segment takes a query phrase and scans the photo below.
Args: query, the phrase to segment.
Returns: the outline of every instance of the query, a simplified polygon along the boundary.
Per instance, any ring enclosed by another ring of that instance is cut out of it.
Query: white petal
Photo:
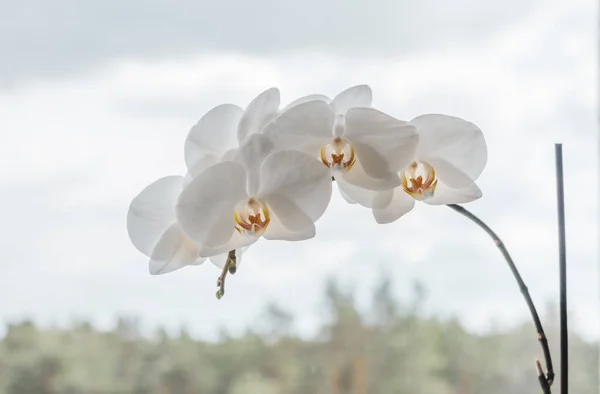
[[[221,158],[222,161],[233,161],[239,147],[236,148],[232,149],[231,149],[224,153]]]
[[[197,265],[204,260],[198,258],[198,246],[185,235],[177,223],[173,223],[164,233],[152,252],[149,268],[150,274],[154,275],[165,274],[179,269],[192,264]]]
[[[193,178],[189,171],[184,178],[183,183],[183,187],[182,189],[186,188],[193,179]]]
[[[413,209],[416,201],[401,188],[401,187],[394,189],[394,195],[389,205],[382,209],[373,209],[373,215],[377,223],[382,224],[390,223],[395,221]]]
[[[368,175],[365,171],[360,160],[357,159],[355,163],[348,172],[339,172],[334,174],[335,179],[342,178],[345,182],[364,189],[379,191],[387,190],[395,188],[402,183],[398,174],[394,172],[388,172],[387,178],[374,178]]]
[[[474,180],[468,175],[449,161],[435,157],[431,157],[424,160],[430,164],[434,168],[437,178],[441,181],[454,188],[458,189],[466,187],[474,183]]]
[[[212,264],[216,266],[221,269],[223,269],[224,268],[227,261],[228,256],[229,252],[225,252],[217,255],[216,256],[212,256],[208,258]],[[237,261],[237,252],[236,254],[236,263]]]
[[[299,231],[294,232],[285,227],[277,215],[276,211],[271,211],[271,220],[263,236],[266,239],[271,240],[300,241],[310,239],[314,237],[316,233],[316,229],[314,225],[307,226]]]
[[[367,85],[358,85],[347,89],[338,94],[330,103],[336,114],[345,114],[350,108],[361,107],[370,107],[372,102],[372,89]]]
[[[293,149],[303,151],[317,157],[319,156],[319,150],[322,145],[331,142],[333,134],[334,113],[329,105],[322,101],[311,101],[294,106],[286,111],[273,121],[266,126],[263,132],[272,140],[275,145],[276,149]]]
[[[259,198],[264,198],[268,203],[270,195],[280,195],[287,198],[314,222],[320,218],[326,209],[331,198],[332,186],[330,170],[317,159],[301,151],[285,150],[273,153],[266,158],[261,167],[261,182],[259,194]]]
[[[219,161],[220,157],[218,154],[208,153],[199,157],[191,168],[188,168],[188,173],[189,177],[186,177],[185,185],[187,186],[192,179],[200,174],[207,168],[215,164]]]
[[[484,168],[487,161],[487,146],[483,134],[479,128],[472,123],[459,118],[445,115],[431,114],[419,116],[411,121],[417,128],[420,135],[417,157],[421,160],[429,162],[433,166],[439,178],[450,186],[456,188],[461,188],[467,186],[479,177]],[[433,163],[441,163],[446,168],[439,168]]]
[[[438,181],[434,195],[431,199],[424,200],[424,202],[430,205],[460,204],[471,202],[477,200],[482,196],[482,192],[475,182],[464,188],[456,189],[451,188],[442,182]]]
[[[242,235],[238,232],[234,231],[230,239],[224,244],[219,246],[213,247],[205,245],[200,245],[199,256],[203,257],[207,257],[216,256],[224,253],[228,253],[230,250],[243,248],[249,246],[253,244],[260,238],[252,235]]]
[[[179,176],[170,176],[159,179],[142,190],[133,200],[130,205],[127,216],[127,231],[133,245],[142,253],[149,257],[153,249],[162,235],[170,225],[176,221],[175,206],[178,198],[183,188],[184,177]]]
[[[209,261],[222,270],[225,266],[229,253],[230,252],[225,252],[227,253],[222,253],[218,255],[209,257]],[[236,249],[236,267],[239,267],[241,264],[243,255],[245,251],[249,248],[247,247]]]
[[[301,97],[295,100],[289,104],[281,111],[282,113],[293,107],[306,102],[313,101],[323,101],[327,103],[331,103],[331,99],[324,95],[318,94],[311,94],[313,95],[309,95]]]
[[[372,178],[379,179],[383,179],[388,178],[398,171],[392,167],[389,163],[377,150],[370,146],[370,145],[358,142],[352,144],[354,148],[357,160],[361,163],[362,167],[367,175]]]
[[[314,221],[299,207],[289,198],[281,194],[273,193],[268,196],[266,201],[270,211],[274,214],[285,228],[292,232],[301,232],[307,229],[314,229]],[[272,232],[265,236],[269,239],[274,239]],[[267,232],[269,228],[267,227]]]
[[[248,137],[242,144],[234,156],[234,160],[242,165],[246,169],[248,190],[249,195],[255,195],[258,191],[260,179],[260,167],[265,158],[273,151],[273,144],[267,136],[260,134],[255,134]]]
[[[194,262],[187,264],[190,265],[195,266],[202,265],[206,260],[206,258],[204,258],[198,257]]]
[[[334,121],[333,132],[333,136],[336,137],[343,137],[345,132],[346,119],[344,115],[337,114]]]
[[[204,115],[190,131],[185,142],[185,160],[188,170],[191,170],[199,159],[204,155],[208,153],[216,153],[223,152],[236,146],[237,142],[236,135],[239,121],[242,115],[243,111],[240,107],[230,104],[223,104],[212,109]]]
[[[352,108],[346,115],[346,126],[345,137],[357,146],[357,156],[365,155],[364,146],[368,146],[388,163],[390,169],[395,171],[399,170],[414,158],[419,138],[416,127],[411,124],[397,119],[377,110],[370,108]],[[380,170],[381,164],[377,162],[371,163],[364,160],[363,165],[368,174]]]
[[[240,144],[249,136],[261,132],[264,126],[274,118],[278,113],[280,102],[280,91],[276,88],[270,88],[262,93],[252,100],[245,110],[240,120],[238,128],[238,143]]]
[[[356,201],[341,188],[339,187],[339,183],[338,185],[338,190],[343,199],[350,204],[357,204],[357,201]],[[336,183],[337,185],[337,180]]]
[[[176,207],[177,219],[185,233],[197,243],[200,247],[205,246],[215,247],[224,244],[231,238],[234,231],[234,220],[233,213],[236,203],[247,199],[246,186],[246,173],[244,167],[234,162],[222,162],[210,167],[193,180],[181,194]]]
[[[392,189],[384,191],[373,191],[355,186],[346,182],[343,177],[338,177],[336,181],[341,192],[345,193],[351,200],[367,208],[384,208],[389,205],[390,202],[394,193]]]

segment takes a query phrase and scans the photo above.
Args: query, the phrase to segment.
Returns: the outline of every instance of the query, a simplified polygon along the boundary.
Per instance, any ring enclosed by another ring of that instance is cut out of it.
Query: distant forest
[[[424,316],[421,312],[424,292],[418,290],[408,302],[393,297],[391,283],[384,279],[374,290],[369,314],[359,312],[352,293],[343,290],[333,282],[328,283],[323,300],[329,311],[329,318],[323,320],[319,335],[309,340],[298,338],[292,329],[294,318],[290,313],[274,304],[267,307],[260,323],[263,329],[235,337],[224,335],[219,341],[211,342],[192,339],[183,329],[178,335],[170,336],[160,329],[152,338],[141,336],[136,319],[120,318],[113,332],[98,331],[85,322],[67,329],[42,329],[29,322],[9,325],[5,336],[0,343],[0,394],[204,394],[535,394],[540,392],[533,360],[542,356],[533,326],[529,323],[511,330],[478,335],[469,332],[458,321]],[[587,342],[572,333],[570,340],[571,392],[575,394],[597,394],[599,387],[598,343]],[[553,356],[558,370],[556,311],[548,310],[543,318],[547,333],[552,342]],[[555,382],[553,393],[558,393],[559,382]]]

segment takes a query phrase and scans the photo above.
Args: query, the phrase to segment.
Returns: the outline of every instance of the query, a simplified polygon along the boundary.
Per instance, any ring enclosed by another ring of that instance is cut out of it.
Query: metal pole
[[[566,260],[565,212],[564,205],[564,190],[563,167],[562,144],[555,144],[556,174],[557,205],[558,221],[559,259],[560,308],[560,379],[561,381],[560,394],[568,394],[568,333],[567,310],[567,283]]]

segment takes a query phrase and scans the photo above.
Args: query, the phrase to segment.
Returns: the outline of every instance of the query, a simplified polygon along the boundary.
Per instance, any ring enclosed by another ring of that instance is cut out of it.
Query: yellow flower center
[[[403,190],[410,195],[416,200],[422,201],[433,197],[434,195],[438,180],[436,178],[434,169],[429,163],[421,161],[413,161],[401,172]]]
[[[320,151],[320,157],[323,164],[332,169],[337,171],[341,170],[348,171],[352,168],[356,160],[353,146],[346,140],[340,137],[335,137],[331,143],[321,146]]]
[[[259,200],[254,198],[249,198],[249,199],[234,209],[234,218],[235,222],[234,227],[241,235],[253,235],[259,237],[265,232],[270,220],[270,214],[266,205]]]

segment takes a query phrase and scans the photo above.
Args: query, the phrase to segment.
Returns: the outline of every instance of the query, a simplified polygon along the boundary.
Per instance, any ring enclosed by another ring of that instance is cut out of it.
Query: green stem
[[[228,254],[227,260],[219,277],[217,281],[217,285],[219,288],[216,294],[217,299],[221,299],[225,293],[225,284],[226,278],[228,273],[235,274],[237,268],[236,263],[236,257],[235,250],[231,250]]]

